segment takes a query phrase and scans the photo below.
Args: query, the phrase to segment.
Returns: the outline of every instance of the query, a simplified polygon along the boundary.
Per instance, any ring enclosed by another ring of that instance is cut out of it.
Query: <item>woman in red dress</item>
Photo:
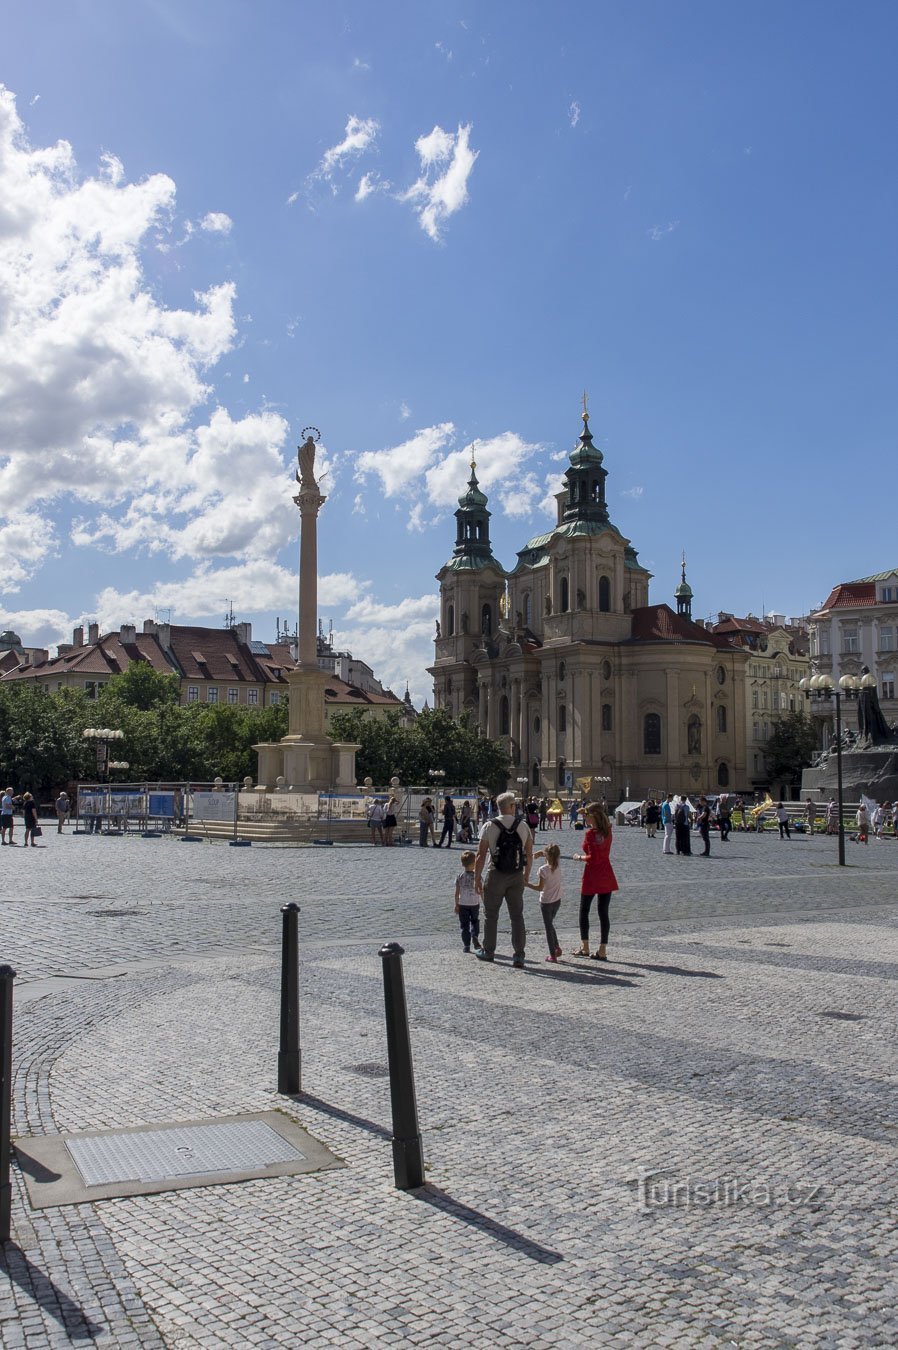
[[[610,820],[601,805],[593,803],[587,807],[585,813],[587,826],[582,853],[573,855],[575,859],[586,862],[582,879],[579,918],[581,946],[572,954],[589,958],[589,916],[593,898],[597,899],[597,909],[600,925],[600,944],[592,959],[607,961],[606,948],[610,931],[609,908],[612,893],[619,888],[610,860],[612,833]]]

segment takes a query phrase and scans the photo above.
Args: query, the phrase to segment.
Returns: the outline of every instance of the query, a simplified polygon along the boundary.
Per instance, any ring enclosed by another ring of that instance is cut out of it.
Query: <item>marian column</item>
[[[311,433],[299,448],[298,493],[293,499],[300,511],[298,666],[289,672],[288,732],[281,742],[257,746],[260,782],[271,787],[278,777],[283,777],[287,786],[299,791],[340,789],[353,790],[355,786],[355,753],[359,746],[352,744],[334,743],[326,732],[325,690],[330,676],[318,667],[317,652],[317,518],[325,499],[314,476],[315,440]]]

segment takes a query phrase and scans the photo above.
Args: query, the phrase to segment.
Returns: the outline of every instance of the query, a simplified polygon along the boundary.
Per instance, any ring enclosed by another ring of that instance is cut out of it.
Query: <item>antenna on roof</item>
[[[228,609],[225,615],[225,621],[224,625],[226,629],[233,629],[236,625],[235,616],[233,608],[233,603],[229,598],[224,601],[228,605]]]

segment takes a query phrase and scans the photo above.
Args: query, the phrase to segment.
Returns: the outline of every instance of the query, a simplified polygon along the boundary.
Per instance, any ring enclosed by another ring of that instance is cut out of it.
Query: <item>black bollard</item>
[[[399,1189],[410,1190],[424,1185],[424,1168],[422,1143],[418,1122],[410,1039],[402,963],[404,949],[397,943],[387,943],[379,951],[383,967],[385,1010],[393,1128],[392,1140],[395,1186]]]
[[[283,917],[280,1026],[280,1042],[278,1060],[278,1092],[284,1094],[297,1094],[301,1092],[301,1061],[300,1038],[298,926],[300,907],[295,903],[290,903],[282,907],[281,912]]]
[[[9,1242],[11,1235],[11,1199],[12,1193],[10,1180],[12,1068],[13,988],[16,972],[7,964],[0,967],[0,1243]]]

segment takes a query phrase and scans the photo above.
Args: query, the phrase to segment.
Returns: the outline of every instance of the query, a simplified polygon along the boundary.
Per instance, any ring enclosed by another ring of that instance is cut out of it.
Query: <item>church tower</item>
[[[559,524],[580,521],[589,521],[607,525],[609,519],[606,501],[605,486],[607,471],[603,466],[603,454],[595,444],[589,426],[589,412],[585,405],[581,417],[583,428],[577,444],[571,454],[569,466],[564,476],[566,488],[563,500],[559,502]]]
[[[681,581],[675,590],[676,609],[678,615],[690,621],[692,620],[692,610],[693,592],[686,579],[686,560],[684,551],[682,556],[681,573]]]
[[[459,715],[466,710],[476,713],[479,707],[476,673],[471,663],[475,653],[492,652],[496,646],[507,574],[492,553],[487,495],[481,490],[476,473],[476,462],[472,459],[467,489],[458,499],[456,538],[452,556],[436,576],[440,584],[441,605],[436,641],[436,660],[433,668],[436,704]]]

